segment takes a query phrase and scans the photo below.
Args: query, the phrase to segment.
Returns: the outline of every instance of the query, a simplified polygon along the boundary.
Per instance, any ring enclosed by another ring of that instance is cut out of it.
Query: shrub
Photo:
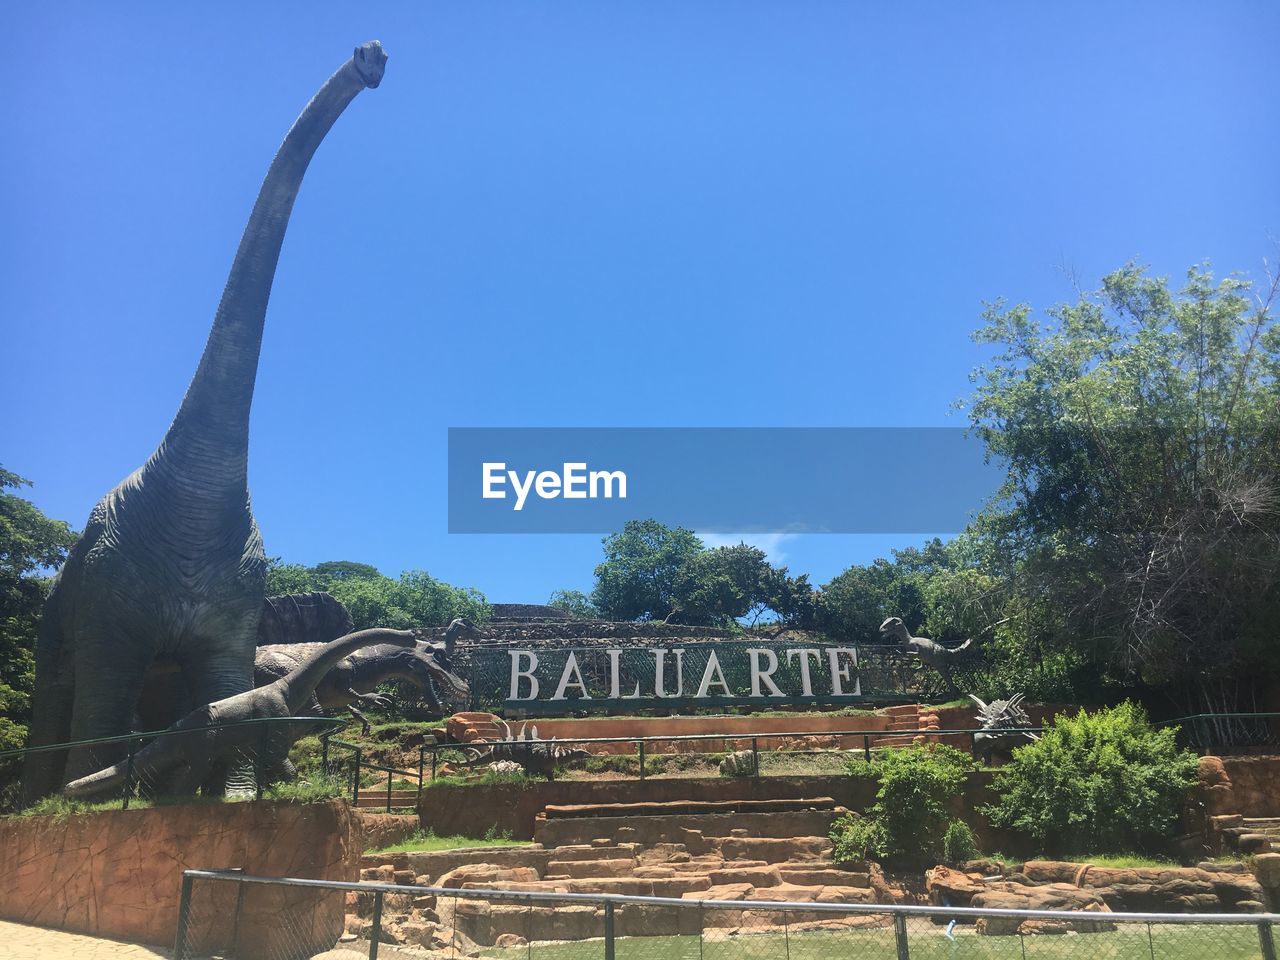
[[[856,776],[874,776],[880,782],[875,801],[861,819],[843,818],[834,825],[831,836],[839,860],[841,851],[851,854],[844,859],[896,859],[908,861],[936,861],[943,852],[943,840],[950,822],[945,802],[960,792],[975,764],[968,754],[947,745],[927,745],[883,751],[869,763],[858,758],[850,763],[850,773]]]
[[[1176,746],[1173,728],[1153,728],[1141,707],[1129,702],[1088,715],[1082,710],[1073,717],[1059,716],[1038,741],[1015,750],[1010,763],[997,771],[994,784],[1000,799],[985,810],[994,825],[1020,832],[1035,841],[1044,852],[1054,854],[1148,850],[1173,835],[1186,795],[1196,778],[1197,756]]]
[[[943,859],[948,863],[956,864],[968,860],[974,859],[980,854],[975,833],[968,824],[961,820],[952,820],[948,826],[943,837]]]

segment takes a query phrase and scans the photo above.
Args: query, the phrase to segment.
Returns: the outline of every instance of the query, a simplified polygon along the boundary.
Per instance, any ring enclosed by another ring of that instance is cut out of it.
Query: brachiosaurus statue
[[[159,658],[175,663],[195,703],[214,703],[252,688],[255,641],[265,593],[266,558],[250,505],[247,481],[249,416],[269,295],[288,220],[307,165],[331,126],[361,90],[379,85],[387,58],[377,41],[364,44],[323,85],[292,126],[270,165],[238,248],[200,363],[169,430],[146,463],[99,501],[60,572],[46,605],[36,649],[36,680],[30,746],[127,734],[148,667]],[[81,749],[30,754],[22,777],[27,803],[100,765],[102,754]],[[252,786],[251,770],[235,773],[239,790]]]
[[[349,634],[325,644],[286,675],[269,684],[200,707],[170,727],[169,731],[192,731],[159,737],[133,757],[133,773],[138,782],[153,785],[163,776],[181,767],[173,792],[187,795],[204,783],[218,763],[251,760],[262,783],[288,778],[288,750],[294,740],[304,732],[305,724],[249,724],[241,721],[304,716],[318,684],[337,663],[362,648],[374,645],[412,647],[416,641],[413,631],[373,629]],[[128,761],[123,761],[71,782],[63,790],[68,797],[81,797],[96,794],[120,785],[128,775]]]

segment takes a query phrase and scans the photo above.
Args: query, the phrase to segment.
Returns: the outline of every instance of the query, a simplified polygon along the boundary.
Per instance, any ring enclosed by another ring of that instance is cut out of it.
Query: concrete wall
[[[182,871],[187,868],[242,868],[249,874],[347,880],[357,879],[363,834],[345,801],[303,804],[262,801],[178,805],[127,811],[107,811],[78,816],[8,817],[0,821],[0,917],[14,921],[145,943],[173,945]],[[235,884],[200,880],[193,890],[191,943],[203,952],[235,948],[237,957],[291,960],[330,948],[343,929],[343,894],[248,887],[237,922]],[[287,929],[279,923],[284,910],[293,918]]]

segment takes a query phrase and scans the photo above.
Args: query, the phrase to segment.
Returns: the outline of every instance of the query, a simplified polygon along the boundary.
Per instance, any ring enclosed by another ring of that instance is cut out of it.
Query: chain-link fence
[[[303,760],[292,752],[297,741],[308,734],[332,730],[346,722],[332,718],[286,717],[255,719],[48,745],[0,753],[0,814],[64,812],[100,808],[126,808],[207,796],[249,798],[276,795],[304,798],[349,793],[350,771],[325,766],[318,758]]]
[[[173,960],[219,957],[229,960],[439,960],[464,957],[509,960],[953,960],[1276,960],[1274,929],[1280,918],[1273,914],[1151,914],[983,909],[844,903],[677,899],[541,892],[513,881],[496,890],[249,877],[236,872],[191,870],[184,874]]]

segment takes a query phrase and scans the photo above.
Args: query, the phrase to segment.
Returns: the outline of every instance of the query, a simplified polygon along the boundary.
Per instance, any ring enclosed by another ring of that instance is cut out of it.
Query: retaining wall
[[[173,945],[183,869],[189,868],[242,868],[249,874],[341,880],[358,880],[363,831],[345,801],[299,804],[256,802],[189,804],[71,816],[7,817],[0,822],[0,917],[13,921],[142,943]],[[343,930],[344,908],[341,892],[282,888],[256,889],[236,918],[235,884],[203,881],[196,885],[192,916],[191,943],[206,952],[230,951],[245,959],[306,957],[330,947]],[[278,919],[287,913],[293,920],[285,932]]]

